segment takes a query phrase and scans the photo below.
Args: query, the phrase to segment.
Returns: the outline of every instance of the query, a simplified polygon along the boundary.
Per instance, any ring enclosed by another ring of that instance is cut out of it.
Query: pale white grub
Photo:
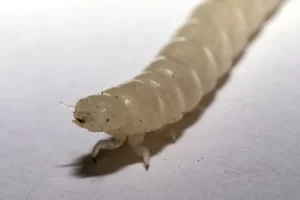
[[[127,139],[136,154],[142,157],[146,167],[150,165],[150,152],[143,144],[144,137],[148,132],[160,130],[164,131],[166,126],[181,120],[185,114],[199,108],[199,104],[204,96],[215,88],[220,77],[229,72],[235,58],[239,56],[246,46],[252,34],[261,28],[268,15],[274,11],[280,4],[280,0],[210,0],[196,7],[186,21],[170,39],[170,41],[161,48],[151,63],[139,74],[127,82],[106,90],[101,93],[88,96],[79,100],[74,107],[61,103],[64,106],[74,111],[74,123],[79,126],[91,132],[105,132],[113,137],[107,140],[102,140],[96,143],[92,151],[93,160],[102,149],[114,149],[120,147]],[[175,140],[176,136],[171,131],[170,139]]]

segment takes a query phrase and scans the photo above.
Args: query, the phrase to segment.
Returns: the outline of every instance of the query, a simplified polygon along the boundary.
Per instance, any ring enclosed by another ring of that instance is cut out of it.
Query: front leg
[[[176,129],[173,127],[169,127],[166,131],[167,136],[170,138],[171,138],[172,142],[175,143],[177,138],[177,134],[178,136]]]
[[[126,136],[122,136],[120,137],[113,137],[109,139],[101,140],[98,141],[95,145],[92,151],[92,158],[94,162],[97,162],[96,158],[100,150],[103,149],[110,150],[115,149],[119,147],[125,142],[126,138]]]
[[[144,140],[145,134],[136,134],[128,136],[128,141],[134,152],[139,156],[143,157],[143,159],[145,166],[146,170],[148,169],[150,161],[150,153],[147,147],[143,146],[142,144]]]

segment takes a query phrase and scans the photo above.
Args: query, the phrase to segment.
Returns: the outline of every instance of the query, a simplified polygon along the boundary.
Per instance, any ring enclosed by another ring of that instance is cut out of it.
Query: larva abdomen
[[[166,79],[168,83],[177,93],[179,102],[181,102],[182,106],[181,108],[173,108],[180,111],[180,113],[187,112],[191,111],[197,105],[204,94],[203,91],[203,86],[201,81],[196,71],[193,67],[189,67],[187,64],[180,62],[175,62],[166,58],[167,57],[161,57],[153,62],[147,67],[147,71],[155,71],[164,74],[164,78]],[[153,80],[153,76],[148,78]]]
[[[240,13],[245,19],[247,26],[248,35],[250,35],[257,30],[257,29],[260,25],[264,17],[263,14],[264,14],[264,10],[263,1],[265,0],[253,0],[249,1],[231,0],[218,0],[216,1],[221,1],[240,11]]]
[[[196,42],[198,46],[205,47],[209,47],[214,57],[216,62],[216,66],[218,77],[222,76],[230,67],[232,63],[233,52],[228,35],[222,30],[218,29],[213,25],[207,21],[203,20],[201,21],[195,18],[192,18],[185,23],[175,34],[174,38],[179,37],[186,38]]]
[[[243,17],[237,9],[223,1],[214,0],[210,0],[201,5],[192,12],[190,18],[194,18],[203,20],[207,20],[214,25],[225,32],[229,36],[230,40],[234,54],[233,57],[239,54],[246,44],[248,35],[245,19]]]
[[[159,121],[159,125],[154,127],[152,124],[147,124],[153,128],[150,130],[155,130],[160,128],[166,123],[172,123],[176,121],[181,119],[183,110],[184,110],[184,105],[182,101],[180,101],[182,94],[176,90],[176,82],[172,82],[171,77],[161,71],[148,71],[137,76],[135,79],[143,81],[151,87],[151,92],[155,94],[157,98],[157,102],[160,107],[160,111],[151,114],[150,118],[155,118]],[[142,113],[143,116],[146,113]],[[145,123],[149,123],[146,120]],[[174,84],[170,84],[170,82],[173,83]]]
[[[263,0],[265,16],[264,14],[264,18],[265,17],[275,10],[283,0]]]
[[[185,38],[176,38],[168,44],[163,47],[158,56],[162,56],[171,61],[176,62],[179,64],[181,63],[195,70],[198,77],[202,83],[202,88],[204,93],[211,91],[215,87],[217,80],[218,76],[218,72],[214,58],[210,54],[212,53],[209,49],[202,46],[196,43],[189,39]]]

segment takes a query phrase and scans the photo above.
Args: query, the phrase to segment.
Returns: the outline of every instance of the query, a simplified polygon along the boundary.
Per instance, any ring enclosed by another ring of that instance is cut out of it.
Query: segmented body
[[[94,132],[105,132],[122,141],[124,136],[140,138],[138,144],[142,141],[145,133],[162,128],[165,124],[171,124],[182,119],[184,114],[194,110],[206,94],[214,89],[219,78],[229,71],[235,58],[239,56],[246,46],[250,37],[259,30],[267,16],[280,4],[281,0],[209,0],[197,7],[173,36],[168,44],[162,47],[157,56],[142,72],[131,80],[114,88],[107,89],[103,93],[89,96],[80,100],[76,105],[74,115],[76,124]]]

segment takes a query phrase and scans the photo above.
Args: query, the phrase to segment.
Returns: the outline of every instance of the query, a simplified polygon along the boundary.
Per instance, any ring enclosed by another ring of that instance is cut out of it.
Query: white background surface
[[[186,128],[176,144],[169,144],[167,138],[157,137],[150,137],[146,142],[150,148],[152,156],[150,170],[145,171],[139,157],[135,156],[127,146],[113,152],[104,152],[98,167],[94,166],[84,157],[103,134],[91,134],[71,123],[72,113],[59,105],[60,100],[74,105],[79,98],[92,94],[125,81],[137,74],[150,62],[154,55],[180,25],[191,10],[200,1],[194,0],[175,1],[171,0],[137,0],[37,1],[1,1],[0,6],[0,142],[0,200],[7,200],[59,200],[87,200],[154,199],[158,200],[175,199],[197,200],[202,199],[222,200],[259,199],[300,199],[300,127],[299,123],[300,81],[300,41],[299,37],[300,5],[299,0],[289,0],[268,23],[266,27],[251,44],[246,54],[233,70],[230,76],[203,114],[197,119],[197,114],[187,117],[182,124],[194,123]],[[75,166],[61,167],[80,160],[85,164]]]

